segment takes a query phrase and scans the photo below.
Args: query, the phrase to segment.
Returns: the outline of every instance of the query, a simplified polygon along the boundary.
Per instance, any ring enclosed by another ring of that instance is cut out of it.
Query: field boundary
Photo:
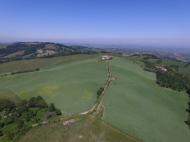
[[[102,99],[109,85],[111,80],[112,80],[111,70],[110,69],[110,65],[109,61],[107,61],[108,65],[107,63],[107,69],[108,77],[104,87],[104,89],[101,94],[100,96],[97,100],[95,104],[90,110],[80,113],[79,115],[83,115],[91,113],[94,111],[97,111],[97,107],[99,106]]]

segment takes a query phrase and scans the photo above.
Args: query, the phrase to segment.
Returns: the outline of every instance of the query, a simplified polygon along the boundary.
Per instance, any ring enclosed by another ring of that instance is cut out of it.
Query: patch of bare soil
[[[83,136],[81,135],[77,138],[81,139]]]

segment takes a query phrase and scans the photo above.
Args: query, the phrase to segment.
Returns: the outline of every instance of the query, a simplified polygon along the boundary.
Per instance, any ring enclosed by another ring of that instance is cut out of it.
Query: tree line
[[[183,73],[175,73],[177,72],[173,73],[169,72],[157,71],[156,73],[156,77],[157,81],[156,82],[159,86],[163,87],[170,88],[177,91],[188,90],[186,89],[190,88],[190,80],[189,76]]]
[[[24,70],[13,72],[11,72],[11,75],[17,74],[30,72],[39,71],[41,69],[38,68],[36,68],[32,70]]]

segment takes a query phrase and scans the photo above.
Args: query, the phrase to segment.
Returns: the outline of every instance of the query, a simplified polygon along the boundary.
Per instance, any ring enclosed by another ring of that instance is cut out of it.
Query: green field
[[[15,94],[11,91],[7,90],[1,90],[0,93],[0,99],[7,99],[15,102],[16,103],[20,101],[21,99]]]
[[[24,73],[12,75],[4,76],[6,77],[1,77],[0,82],[0,90],[9,90],[16,94],[22,99],[29,99],[30,97],[39,95],[43,97],[48,103],[53,102],[57,108],[61,109],[62,112],[65,116],[80,113],[84,111],[88,110],[92,108],[95,102],[97,97],[96,93],[99,88],[105,84],[107,75],[106,71],[106,67],[107,63],[99,61],[98,58],[92,58],[95,56],[91,56],[92,59],[81,60],[77,61],[69,62],[63,62],[56,65],[51,66],[43,68],[36,72]],[[73,56],[69,57],[66,57],[67,59],[73,57]],[[77,58],[72,58],[72,60],[77,59]],[[90,55],[86,57],[90,58]],[[45,64],[41,61],[39,62]],[[79,56],[74,56],[74,57],[78,57]]]
[[[55,49],[54,44],[46,44],[45,47],[45,49]]]
[[[62,122],[55,122],[57,123],[43,125],[39,127],[34,128],[31,130],[18,141],[22,142],[35,142],[33,141],[42,142],[62,142],[60,141],[69,142],[138,142],[140,141],[110,126],[98,119],[93,117],[87,116],[82,116],[82,119],[81,117],[76,119],[76,123],[67,126],[63,126]]]
[[[4,58],[10,58],[23,55],[25,51],[23,50],[21,51],[19,51],[8,55],[3,57]]]
[[[5,48],[9,45],[11,44],[0,44],[0,49]]]
[[[9,72],[11,72],[17,70],[29,70],[37,68],[45,67],[54,65],[68,62],[80,60],[84,59],[95,58],[99,55],[95,54],[93,55],[85,54],[79,54],[77,55],[63,56],[59,57],[49,58],[40,58],[28,60],[25,59],[17,61],[14,61],[6,63],[0,64],[0,73]]]
[[[136,64],[128,60],[121,58],[116,57],[110,61],[112,75],[117,78],[115,81],[111,82],[105,95],[103,99],[103,105],[105,106],[105,110],[103,120],[108,123],[139,139],[146,142],[189,142],[190,138],[190,131],[188,127],[184,121],[186,121],[188,116],[187,112],[185,111],[188,107],[187,103],[189,99],[187,94],[183,92],[178,92],[167,89],[162,88],[156,85],[156,76],[154,73],[146,72],[140,67]]]

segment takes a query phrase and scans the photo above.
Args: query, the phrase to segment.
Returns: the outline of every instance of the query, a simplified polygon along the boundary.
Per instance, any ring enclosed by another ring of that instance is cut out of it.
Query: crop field
[[[45,47],[45,49],[55,49],[54,45],[52,44],[46,44]]]
[[[107,75],[106,71],[106,67],[107,63],[99,61],[98,58],[93,58],[91,59],[81,60],[77,61],[61,63],[51,66],[40,69],[40,71],[25,73],[23,73],[1,77],[0,82],[0,90],[10,90],[15,94],[22,99],[29,99],[30,97],[39,95],[43,97],[48,103],[54,103],[57,108],[61,109],[62,113],[66,116],[83,112],[88,110],[92,108],[95,102],[97,97],[96,93],[99,88],[105,84]]]
[[[99,55],[95,54],[93,55],[83,54],[77,54],[79,55],[64,56],[60,57],[48,58],[40,58],[28,60],[23,59],[23,60],[9,62],[7,63],[0,64],[0,73],[8,72],[12,72],[16,70],[29,70],[37,68],[45,67],[54,65],[68,62],[80,60],[84,59],[95,58]]]
[[[10,58],[22,55],[24,54],[24,50],[20,51],[19,51],[8,55],[3,57],[4,58]]]
[[[4,91],[0,91],[0,99],[7,99],[15,102],[16,103],[20,101],[21,99],[15,94],[11,91],[7,90],[2,90]]]
[[[189,99],[187,94],[184,92],[179,92],[173,91],[169,89],[162,88],[156,85],[156,74],[144,71],[141,67],[134,63],[128,60],[122,58],[114,57],[114,59],[110,61],[112,75],[117,79],[111,82],[105,95],[103,99],[103,103],[105,110],[103,120],[108,123],[137,138],[143,141],[148,142],[189,142],[190,138],[190,131],[188,127],[184,121],[186,121],[188,116],[186,110],[188,107],[187,103]]]
[[[32,142],[37,141],[42,142],[40,141],[53,142],[58,142],[62,141],[69,142],[138,142],[140,141],[122,132],[117,130],[98,119],[93,117],[89,117],[84,117],[76,120],[76,123],[74,123],[70,125],[65,126],[60,122],[55,122],[57,123],[43,125],[39,127],[34,128],[31,130],[18,141],[22,142]]]
[[[0,44],[0,49],[5,48],[9,45],[11,44]]]

